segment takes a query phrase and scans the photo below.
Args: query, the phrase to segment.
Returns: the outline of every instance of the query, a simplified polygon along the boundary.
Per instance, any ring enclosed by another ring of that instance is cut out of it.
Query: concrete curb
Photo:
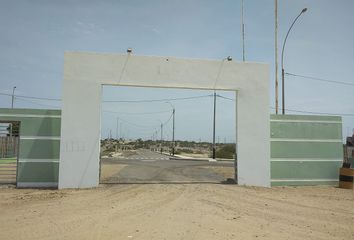
[[[232,162],[235,160],[233,159],[228,159],[218,158],[214,160],[215,159],[209,158],[194,158],[181,155],[175,155],[173,156],[166,152],[161,152],[163,153],[157,152],[158,153],[162,155],[168,156],[170,160],[177,160],[194,161],[201,161],[218,162]]]
[[[192,161],[200,161],[217,162],[232,162],[235,160],[231,159],[217,159],[215,160],[211,158],[210,159],[208,158],[186,158],[182,157],[184,158],[174,156],[170,156],[170,160],[175,160]]]

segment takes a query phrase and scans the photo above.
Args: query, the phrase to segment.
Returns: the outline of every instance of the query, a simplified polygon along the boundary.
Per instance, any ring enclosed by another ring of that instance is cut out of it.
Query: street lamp
[[[174,104],[173,106],[171,102],[165,102],[171,105],[170,106],[172,107],[173,120],[173,124],[172,139],[172,156],[176,155],[175,154],[175,109]]]
[[[301,15],[307,11],[307,8],[304,8],[294,20],[289,29],[284,40],[283,46],[282,49],[281,61],[282,69],[282,113],[284,116],[285,112],[285,93],[284,76],[285,74],[283,60],[284,55],[284,51],[287,39],[290,32],[295,23]]]
[[[12,95],[12,100],[11,107],[13,110],[14,106],[14,94],[16,87],[15,85],[13,88]]]
[[[224,62],[227,60],[229,62],[231,62],[233,60],[231,56],[225,57],[227,58],[222,59],[220,67],[215,81],[214,88],[214,97],[213,114],[213,136],[212,153],[212,157],[215,161],[216,155],[216,148],[215,137],[216,119],[216,96],[217,98],[216,89],[216,84],[218,80],[222,70]]]
[[[163,151],[163,124],[161,120],[156,120],[160,122],[160,152],[162,155]]]

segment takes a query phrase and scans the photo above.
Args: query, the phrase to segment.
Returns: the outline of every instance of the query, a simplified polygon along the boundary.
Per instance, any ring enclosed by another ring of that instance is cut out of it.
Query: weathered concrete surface
[[[114,85],[174,88],[205,89],[228,90],[237,91],[236,117],[238,164],[238,179],[240,185],[270,186],[269,102],[269,79],[268,66],[264,64],[192,59],[181,59],[169,57],[155,57],[114,54],[104,54],[69,52],[65,54],[64,71],[62,120],[60,154],[59,188],[75,188],[94,187],[98,185],[99,177],[100,121],[102,84]],[[257,145],[257,152],[253,147]]]

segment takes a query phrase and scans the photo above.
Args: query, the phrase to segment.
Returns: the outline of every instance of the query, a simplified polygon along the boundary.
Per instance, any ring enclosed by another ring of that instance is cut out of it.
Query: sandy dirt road
[[[52,190],[10,189],[4,188],[0,189],[0,239],[36,240],[45,239],[189,239],[299,239],[354,239],[354,195],[352,191],[331,187],[271,188],[273,189],[243,187],[234,185],[208,184],[123,184],[119,185],[105,185],[95,189],[77,190]]]
[[[234,163],[231,161],[221,161],[213,162],[196,160],[174,159],[170,159],[168,156],[147,150],[137,150],[129,156],[114,158],[105,158],[101,159],[101,175],[100,182],[103,183],[192,183],[190,182],[199,183],[222,183],[228,178],[234,178]]]

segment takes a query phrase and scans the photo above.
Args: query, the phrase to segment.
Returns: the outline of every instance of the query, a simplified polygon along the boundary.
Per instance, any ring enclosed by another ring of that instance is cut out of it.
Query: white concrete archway
[[[76,52],[66,52],[64,62],[63,99],[61,129],[61,138],[59,172],[59,188],[82,188],[98,186],[99,180],[100,123],[102,85],[154,87],[229,90],[237,91],[237,117],[236,121],[238,162],[238,183],[242,185],[261,186],[270,186],[270,146],[269,105],[269,81],[268,64],[192,59],[183,59],[168,57],[139,56],[122,54],[103,54]]]

